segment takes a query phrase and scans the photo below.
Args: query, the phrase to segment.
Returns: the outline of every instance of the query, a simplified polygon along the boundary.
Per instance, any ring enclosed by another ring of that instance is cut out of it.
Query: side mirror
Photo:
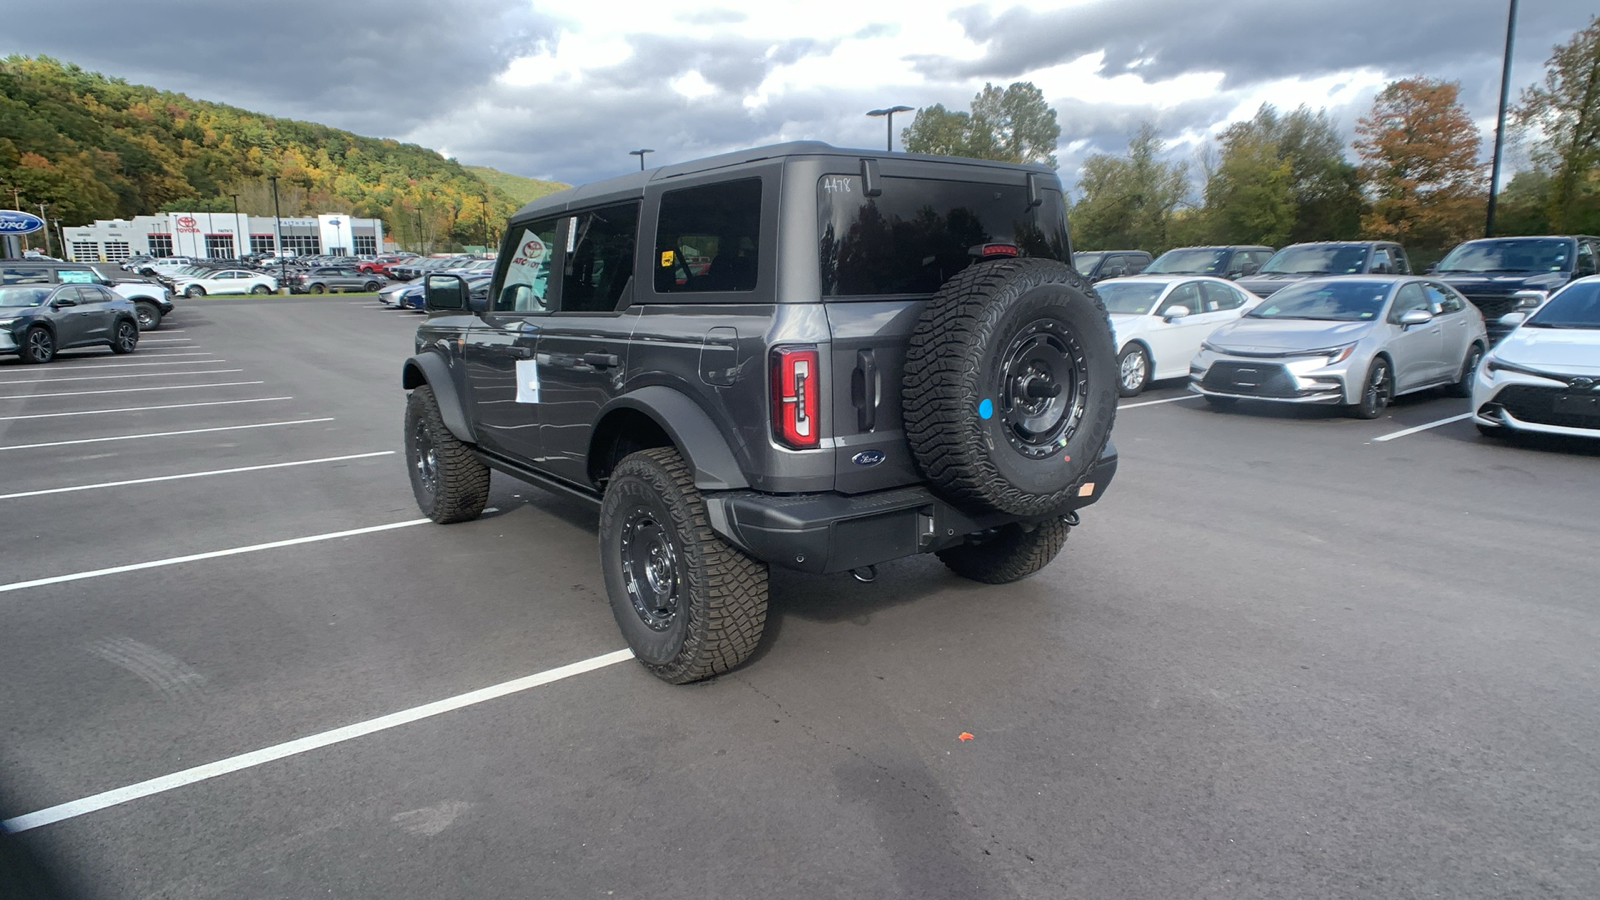
[[[428,311],[460,311],[468,308],[469,290],[464,279],[455,275],[436,274],[428,276],[424,284],[424,309]]]
[[[1509,328],[1514,328],[1521,325],[1528,318],[1527,314],[1519,312],[1510,312],[1498,318],[1497,323],[1502,326]]]
[[[1125,267],[1121,266],[1113,266],[1102,270],[1099,277],[1103,279],[1108,278],[1123,277],[1126,273]]]
[[[1260,269],[1259,263],[1251,262],[1246,262],[1241,265],[1240,274],[1241,277],[1247,277],[1256,274]]]
[[[1411,309],[1403,313],[1398,321],[1401,326],[1406,327],[1425,324],[1432,321],[1434,317],[1430,311],[1423,309]]]
[[[1425,269],[1425,274],[1432,274],[1436,272],[1438,268],[1438,263],[1430,263]]]
[[[1191,311],[1188,307],[1181,305],[1177,305],[1169,308],[1163,317],[1166,322],[1172,322],[1190,315]]]
[[[77,301],[66,298],[59,298],[52,302],[52,307],[57,309],[67,307],[72,307],[77,305]]]

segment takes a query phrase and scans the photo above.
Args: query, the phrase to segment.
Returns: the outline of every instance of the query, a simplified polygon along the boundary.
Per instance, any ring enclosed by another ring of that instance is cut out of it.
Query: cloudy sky
[[[1054,3],[824,0],[671,4],[593,0],[563,4],[510,0],[348,2],[343,0],[202,3],[189,0],[53,0],[8,4],[0,17],[0,53],[45,54],[134,81],[252,109],[418,143],[459,159],[524,175],[582,183],[636,168],[630,148],[653,147],[652,165],[785,140],[816,139],[842,146],[882,146],[884,121],[863,115],[870,108],[894,105],[964,107],[985,82],[1033,81],[1059,114],[1061,177],[1070,188],[1085,155],[1120,151],[1140,120],[1154,121],[1178,154],[1187,154],[1228,122],[1249,117],[1263,102],[1329,108],[1347,133],[1385,81],[1418,73],[1461,81],[1464,101],[1491,136],[1504,37],[1506,0],[1069,0]],[[1512,81],[1519,86],[1538,79],[1551,48],[1588,23],[1593,0],[1522,0]]]

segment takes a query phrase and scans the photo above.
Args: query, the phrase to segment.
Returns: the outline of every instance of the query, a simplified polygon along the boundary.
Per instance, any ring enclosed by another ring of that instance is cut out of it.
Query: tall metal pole
[[[286,259],[285,261],[281,225],[281,212],[279,204],[278,185],[278,176],[268,176],[272,186],[274,203],[275,237],[276,249],[280,267],[279,290],[283,289],[286,278]]]
[[[1519,0],[1509,0],[1508,20],[1504,53],[1502,79],[1499,101],[1485,229],[1485,237],[1493,237],[1501,168],[1515,28]]]
[[[482,198],[482,205],[480,208],[480,217],[483,236],[484,248],[485,255],[487,255],[489,248],[489,241],[487,221],[487,211],[488,199],[485,194]]]
[[[888,108],[871,110],[866,113],[870,117],[886,116],[886,152],[893,152],[893,117],[895,113],[913,111],[912,107],[901,105]]]
[[[644,148],[629,151],[629,155],[635,155],[639,157],[640,163],[640,171],[644,171],[645,167],[645,155],[651,152],[656,152],[652,149]]]
[[[234,225],[235,231],[235,243],[234,258],[236,259],[244,255],[248,241],[248,228],[240,229],[239,217],[238,193],[232,193],[235,219]]]
[[[45,253],[48,257],[51,253],[49,228],[48,225],[43,229],[45,241]],[[41,202],[36,205],[38,205],[41,220],[46,220],[46,213],[47,203]],[[60,249],[63,253],[63,258],[65,257],[64,246]]]
[[[67,257],[67,254],[63,231],[61,225],[60,219],[53,219],[52,221],[56,228],[59,247],[64,261]]]

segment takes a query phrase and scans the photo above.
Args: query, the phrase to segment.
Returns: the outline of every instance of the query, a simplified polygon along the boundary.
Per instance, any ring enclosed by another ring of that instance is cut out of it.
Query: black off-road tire
[[[136,306],[138,327],[141,332],[159,330],[163,317],[159,307],[155,303],[137,302]]]
[[[55,336],[45,326],[34,326],[25,331],[19,353],[20,357],[25,364],[45,364],[53,360],[56,354]]]
[[[443,422],[438,403],[431,386],[423,385],[413,390],[408,398],[405,416],[404,440],[407,466],[416,501],[422,513],[437,523],[446,524],[476,519],[482,512],[487,502],[490,484],[490,470],[474,456],[470,448],[451,433]]]
[[[136,350],[139,339],[140,329],[134,320],[124,319],[117,323],[116,329],[111,342],[111,348],[115,354],[129,354]]]
[[[1471,396],[1477,368],[1483,357],[1484,351],[1480,344],[1473,343],[1470,347],[1464,360],[1461,372],[1456,382],[1451,385],[1448,392],[1452,397],[1468,398]]]
[[[744,661],[756,649],[764,629],[768,600],[768,567],[728,544],[711,529],[703,499],[694,484],[692,470],[674,448],[646,449],[627,456],[614,469],[604,494],[599,529],[601,565],[611,609],[623,635],[636,657],[654,676],[673,684],[689,683],[724,673]],[[663,560],[652,579],[650,561]]]
[[[974,264],[946,283],[925,307],[913,333],[904,366],[903,415],[909,444],[919,469],[940,494],[963,510],[1027,516],[1048,516],[1073,498],[1105,448],[1115,415],[1118,395],[1117,353],[1103,302],[1075,270],[1063,263],[1042,259],[1012,259]]]
[[[1020,524],[1009,524],[988,534],[970,539],[967,543],[937,552],[939,559],[956,574],[968,579],[989,584],[1005,584],[1027,577],[1048,565],[1062,549],[1070,528],[1062,519],[1048,519],[1029,532]]]

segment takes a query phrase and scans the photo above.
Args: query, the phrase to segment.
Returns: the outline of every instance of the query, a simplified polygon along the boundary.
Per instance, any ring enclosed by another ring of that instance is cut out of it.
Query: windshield
[[[1101,252],[1079,252],[1073,254],[1073,264],[1079,273],[1086,276],[1090,274],[1097,263],[1105,254]]]
[[[1474,240],[1457,246],[1439,263],[1439,274],[1563,272],[1571,270],[1570,242],[1557,238]]]
[[[41,305],[48,296],[52,288],[48,287],[17,286],[0,288],[0,307],[36,307]]]
[[[1114,314],[1145,314],[1150,312],[1154,307],[1166,285],[1161,283],[1121,282],[1102,282],[1094,287],[1104,301],[1107,311]]]
[[[1261,270],[1261,274],[1356,274],[1362,272],[1368,252],[1365,246],[1309,246],[1285,248],[1274,255]]]
[[[1286,287],[1258,305],[1247,317],[1267,319],[1302,319],[1336,321],[1368,321],[1377,319],[1383,310],[1391,285],[1383,282],[1339,280],[1310,282]]]
[[[1229,251],[1225,249],[1192,248],[1171,250],[1158,257],[1144,272],[1148,274],[1216,274],[1224,268],[1229,256]]]
[[[1524,327],[1536,328],[1583,329],[1600,329],[1600,281],[1584,281],[1572,285],[1557,293],[1525,323]]]

